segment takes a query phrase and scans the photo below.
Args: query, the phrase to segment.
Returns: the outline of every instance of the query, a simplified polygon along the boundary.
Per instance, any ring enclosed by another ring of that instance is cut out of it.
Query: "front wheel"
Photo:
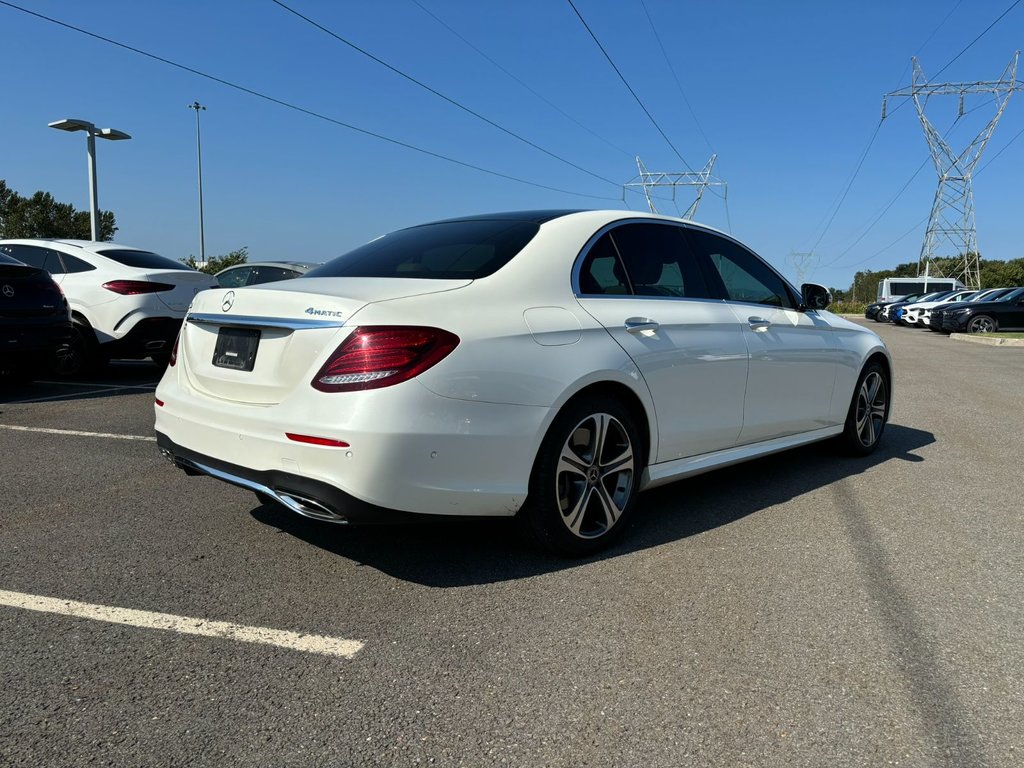
[[[620,535],[633,507],[643,463],[640,438],[631,413],[615,400],[605,397],[594,397],[571,404],[557,416],[541,445],[530,480],[529,499],[523,515],[535,537],[547,548],[561,555],[584,556],[604,548]]]
[[[992,317],[984,315],[980,315],[971,319],[968,325],[967,329],[969,333],[991,333],[997,331],[998,327],[997,321]]]
[[[877,362],[873,362],[864,367],[854,392],[844,430],[839,439],[841,445],[848,453],[858,456],[865,456],[873,452],[879,443],[887,421],[890,406],[888,377],[883,366]]]

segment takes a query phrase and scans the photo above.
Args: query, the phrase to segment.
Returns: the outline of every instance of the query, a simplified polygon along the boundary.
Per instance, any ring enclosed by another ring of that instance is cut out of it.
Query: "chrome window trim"
[[[238,326],[295,330],[331,328],[339,328],[345,325],[345,320],[323,320],[299,318],[294,319],[259,316],[196,313],[190,314],[185,318],[186,322],[199,325]]]

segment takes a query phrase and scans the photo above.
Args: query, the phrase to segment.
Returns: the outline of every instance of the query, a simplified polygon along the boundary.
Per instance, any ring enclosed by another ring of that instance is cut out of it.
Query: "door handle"
[[[657,331],[660,327],[658,323],[648,318],[636,317],[632,317],[625,320],[625,327],[626,331],[632,334],[642,333],[648,331],[653,332]]]
[[[753,316],[748,317],[748,324],[751,329],[756,332],[766,332],[771,325],[771,322],[764,318]]]

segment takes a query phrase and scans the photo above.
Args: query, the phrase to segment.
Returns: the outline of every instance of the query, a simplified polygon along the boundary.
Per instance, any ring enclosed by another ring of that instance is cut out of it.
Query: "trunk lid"
[[[355,326],[347,321],[367,304],[405,297],[448,291],[468,285],[471,281],[380,278],[301,278],[277,283],[234,289],[211,289],[196,296],[179,338],[179,360],[192,386],[207,396],[243,403],[271,405],[279,402],[296,387],[308,386],[323,355],[334,350]],[[253,349],[256,355],[251,361],[246,357]]]
[[[66,305],[60,290],[49,274],[35,267],[0,263],[0,317],[9,318],[23,318],[52,316],[66,313]]]
[[[137,278],[148,281],[174,285],[172,290],[158,292],[154,294],[168,308],[177,312],[185,312],[197,294],[203,290],[217,286],[216,280],[211,276],[200,272],[181,270],[147,270]]]

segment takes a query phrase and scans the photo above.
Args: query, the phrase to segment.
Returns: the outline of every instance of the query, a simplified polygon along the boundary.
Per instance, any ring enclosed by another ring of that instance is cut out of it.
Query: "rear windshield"
[[[145,251],[124,249],[110,249],[96,252],[125,266],[136,268],[168,270],[172,269],[192,271],[190,268],[181,263],[154,253]]]
[[[499,220],[471,220],[435,223],[401,230],[388,234],[334,259],[307,273],[304,277],[407,277],[433,279],[479,279],[492,274],[511,260],[537,233],[539,225],[534,222]]]

